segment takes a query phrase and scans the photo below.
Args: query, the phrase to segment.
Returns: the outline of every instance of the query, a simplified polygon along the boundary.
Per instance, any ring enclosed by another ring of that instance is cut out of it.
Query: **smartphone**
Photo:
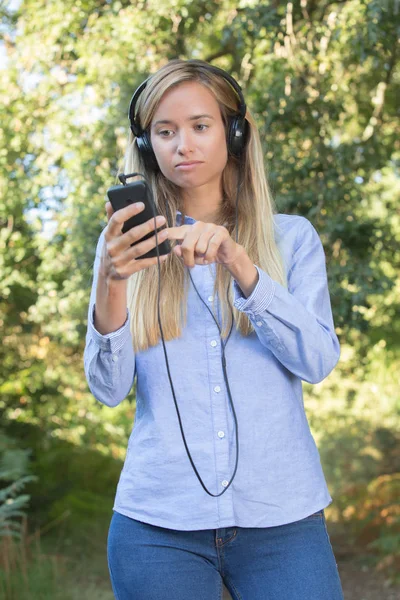
[[[154,213],[157,217],[159,214],[153,201],[146,181],[142,180],[138,180],[126,185],[119,185],[111,187],[107,191],[107,196],[115,212],[131,204],[138,202],[143,202],[145,207],[143,211],[125,221],[122,230],[123,234],[132,228],[154,218]],[[162,255],[170,253],[172,247],[167,239],[159,244],[159,254]],[[139,257],[140,258],[148,258],[157,256],[156,247]],[[153,236],[155,232],[153,230],[144,236],[139,240],[131,244],[131,247]],[[164,229],[167,226],[163,225],[157,231]]]

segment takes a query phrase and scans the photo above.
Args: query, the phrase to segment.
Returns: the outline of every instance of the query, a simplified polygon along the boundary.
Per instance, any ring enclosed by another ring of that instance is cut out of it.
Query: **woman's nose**
[[[192,139],[189,132],[180,131],[177,141],[178,143],[177,148],[177,152],[181,155],[185,155],[193,151],[193,144]]]

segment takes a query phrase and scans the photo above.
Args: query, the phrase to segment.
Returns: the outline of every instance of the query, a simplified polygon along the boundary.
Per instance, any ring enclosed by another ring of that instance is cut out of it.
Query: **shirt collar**
[[[181,211],[177,210],[176,215],[176,222],[179,227],[182,223],[182,215]],[[184,224],[192,224],[196,223],[196,220],[193,218],[189,216],[185,215]]]

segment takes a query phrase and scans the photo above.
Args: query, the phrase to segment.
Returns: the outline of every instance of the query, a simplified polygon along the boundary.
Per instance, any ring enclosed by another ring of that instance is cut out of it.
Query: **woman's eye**
[[[158,134],[164,137],[168,137],[173,133],[172,130],[162,130],[158,132]]]
[[[204,124],[198,124],[194,127],[199,131],[203,131],[207,129],[208,127],[208,125]]]

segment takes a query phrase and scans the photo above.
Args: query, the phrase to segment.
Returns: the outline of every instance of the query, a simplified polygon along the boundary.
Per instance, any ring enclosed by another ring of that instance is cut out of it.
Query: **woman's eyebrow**
[[[205,118],[214,119],[213,115],[207,114],[200,114],[198,115],[194,115],[189,117],[188,120],[191,121],[196,120],[201,118]],[[159,120],[155,122],[152,126],[153,128],[161,124],[175,124],[174,121],[166,119],[162,119],[164,120]]]
[[[200,118],[207,118],[214,119],[214,117],[212,115],[208,114],[199,114],[201,115],[196,115],[189,117],[188,121],[189,120],[196,120]]]

